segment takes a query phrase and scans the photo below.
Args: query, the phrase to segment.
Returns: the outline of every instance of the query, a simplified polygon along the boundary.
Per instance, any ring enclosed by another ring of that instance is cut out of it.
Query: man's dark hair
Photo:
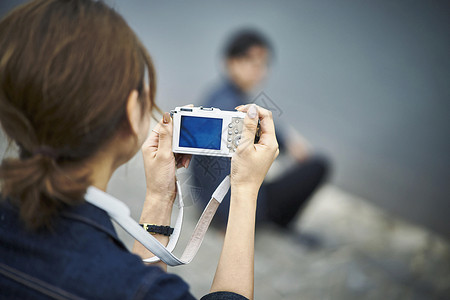
[[[261,33],[254,29],[244,29],[236,32],[232,34],[225,46],[224,51],[224,55],[226,59],[236,58],[245,56],[250,48],[254,46],[259,46],[267,49],[271,52],[273,52],[272,46],[268,39]]]

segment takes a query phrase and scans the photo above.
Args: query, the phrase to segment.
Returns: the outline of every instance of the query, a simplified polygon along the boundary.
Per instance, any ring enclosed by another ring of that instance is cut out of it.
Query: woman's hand
[[[247,112],[244,123],[241,142],[231,161],[231,200],[227,228],[221,256],[211,288],[211,292],[220,291],[230,291],[244,296],[253,300],[254,280],[254,239],[257,192],[270,166],[279,153],[271,112],[253,104],[245,106],[238,107],[238,111]],[[255,136],[259,119],[262,133],[258,144],[254,144]]]
[[[173,204],[176,194],[175,172],[177,167],[187,167],[191,159],[191,155],[181,155],[175,156],[172,152],[172,137],[173,127],[172,120],[169,113],[164,113],[163,118],[154,128],[145,142],[142,147],[147,187],[147,193],[140,219],[140,223],[145,223],[169,226],[171,222],[171,215]],[[133,252],[143,258],[147,258],[153,256],[143,245],[136,241],[134,245]],[[168,242],[168,237],[163,235],[157,234],[155,238],[165,246]],[[155,263],[166,270],[167,266],[162,262]]]
[[[173,126],[170,114],[166,112],[163,116],[162,120],[156,125],[143,145],[142,148],[147,187],[147,195],[153,199],[157,199],[172,204],[175,198],[176,194],[175,174],[176,168],[183,167],[188,167],[192,155],[174,155],[172,152],[172,142]]]
[[[241,141],[237,150],[231,161],[231,184],[233,188],[253,192],[258,191],[270,166],[277,156],[279,152],[277,143],[272,115],[270,111],[253,104],[237,107],[236,109],[242,112],[247,112],[247,116],[245,117]],[[254,140],[259,119],[262,132],[258,143],[254,145]]]

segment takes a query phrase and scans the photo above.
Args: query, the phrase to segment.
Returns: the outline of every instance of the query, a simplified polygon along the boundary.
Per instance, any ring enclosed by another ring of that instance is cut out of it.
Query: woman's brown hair
[[[0,122],[5,134],[18,145],[20,157],[4,159],[0,167],[0,174],[2,198],[7,198],[20,208],[20,216],[28,228],[36,229],[49,226],[53,218],[62,208],[82,202],[84,194],[90,182],[87,175],[75,177],[64,172],[61,166],[68,163],[81,162],[91,156],[116,133],[120,126],[127,124],[126,107],[128,97],[132,90],[139,90],[142,111],[147,112],[153,108],[156,88],[155,71],[149,54],[121,16],[101,1],[83,0],[37,0],[26,4],[12,11],[0,23]],[[150,102],[144,94],[144,74],[147,68]]]

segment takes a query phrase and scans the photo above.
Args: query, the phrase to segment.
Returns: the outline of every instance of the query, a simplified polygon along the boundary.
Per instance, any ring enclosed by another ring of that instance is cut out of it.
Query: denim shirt
[[[0,200],[0,299],[165,299],[195,299],[190,293],[188,285],[177,275],[167,273],[157,266],[146,266],[138,256],[130,253],[119,239],[106,212],[88,203],[67,209],[56,219],[52,230],[32,232],[25,230],[18,216],[18,210],[6,201]],[[207,295],[201,299],[246,299],[238,294],[224,292]]]

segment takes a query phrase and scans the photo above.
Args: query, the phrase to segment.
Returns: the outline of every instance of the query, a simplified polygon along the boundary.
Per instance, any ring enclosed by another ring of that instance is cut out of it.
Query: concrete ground
[[[434,235],[420,228],[392,217],[370,205],[365,201],[348,194],[332,186],[324,186],[315,196],[296,225],[297,230],[316,235],[322,242],[322,246],[316,249],[312,249],[302,244],[296,234],[282,232],[275,228],[266,227],[258,230],[255,246],[255,299],[431,299],[450,299],[450,242]],[[190,283],[193,294],[199,297],[208,291],[214,274],[223,239],[222,233],[212,229],[208,234],[202,248],[193,262],[187,266],[172,268],[168,271],[178,274]],[[191,218],[192,213],[186,216],[186,229],[179,245],[180,249],[186,244],[186,240],[196,221]]]
[[[306,246],[297,233],[283,232],[273,227],[258,228],[255,245],[255,299],[450,299],[450,241],[413,224],[408,223],[374,207],[368,201],[354,196],[330,184],[322,187],[314,196],[295,225],[295,229],[317,237],[321,244],[316,248]],[[190,284],[192,293],[199,298],[208,292],[215,272],[223,241],[223,233],[210,227],[199,253],[190,265],[169,268],[169,272],[173,272],[181,276]],[[129,204],[134,218],[138,219],[140,206],[136,199],[142,199],[144,191],[139,169],[134,166],[141,163],[138,157],[115,174],[110,185],[110,192]],[[187,202],[183,231],[176,252],[179,256],[184,248],[198,218],[198,211]],[[134,241],[119,228],[120,235],[130,248]],[[124,190],[124,186],[134,186]]]

